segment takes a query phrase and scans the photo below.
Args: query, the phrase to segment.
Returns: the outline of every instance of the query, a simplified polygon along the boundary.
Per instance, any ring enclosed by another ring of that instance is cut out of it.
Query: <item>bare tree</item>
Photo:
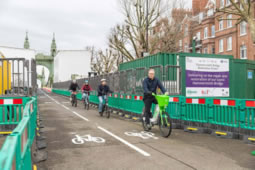
[[[170,10],[169,8],[170,13],[169,13],[168,17],[163,17],[157,21],[155,26],[153,29],[153,33],[151,36],[150,40],[151,52],[152,54],[160,52],[177,52],[179,49],[179,43],[178,45],[179,40],[182,40],[184,36],[182,28],[183,26],[183,21],[185,17],[188,17],[192,15],[192,14],[191,10],[186,9],[185,6],[185,0],[172,0],[171,3]]]
[[[109,38],[109,43],[110,47],[118,51],[128,60],[132,60],[143,57],[142,54],[147,48],[150,49],[147,45],[146,34],[147,24],[149,31],[151,31],[155,22],[164,11],[166,6],[163,0],[148,0],[148,12],[146,6],[147,8],[146,0],[119,0],[123,15],[125,16],[125,21],[123,25],[118,25],[112,29],[111,34]]]
[[[235,24],[239,24],[243,21],[247,22],[249,25],[252,37],[253,42],[255,43],[255,0],[237,0],[239,1],[233,0],[229,0],[232,5],[217,9],[218,12],[226,13],[228,14],[232,14],[239,17],[237,19],[233,19],[233,20],[237,20],[237,23]],[[228,20],[230,19],[226,19],[224,20]]]
[[[119,63],[120,58],[119,56],[114,50],[110,49],[106,49],[105,51],[99,50],[97,50],[93,47],[87,47],[87,50],[89,50],[91,54],[91,70],[95,72],[96,72],[101,75],[101,74],[105,74],[116,71],[118,69],[118,65],[120,62]]]

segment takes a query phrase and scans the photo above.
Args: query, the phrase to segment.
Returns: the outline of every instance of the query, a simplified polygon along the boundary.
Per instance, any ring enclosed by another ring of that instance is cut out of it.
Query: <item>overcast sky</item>
[[[26,29],[29,33],[30,48],[34,49],[38,51],[49,52],[53,32],[55,32],[58,49],[84,49],[85,46],[93,45],[99,48],[104,48],[107,44],[107,36],[111,27],[123,20],[122,14],[119,12],[117,0],[0,0],[0,46],[6,46],[19,47],[23,48]]]

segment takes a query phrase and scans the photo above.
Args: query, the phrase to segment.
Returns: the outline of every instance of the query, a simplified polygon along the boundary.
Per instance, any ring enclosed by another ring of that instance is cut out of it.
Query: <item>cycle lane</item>
[[[48,160],[40,165],[38,166],[50,169],[118,169],[122,168],[127,169],[147,169],[163,168],[167,166],[150,162],[150,159],[133,149],[124,143],[118,140],[112,136],[106,133],[99,128],[99,124],[91,120],[87,121],[73,113],[74,110],[78,115],[81,110],[70,107],[66,102],[66,100],[59,100],[58,97],[53,97],[54,101],[50,103],[48,98],[39,98],[39,109],[44,120],[45,127],[44,131],[47,138],[48,145],[47,150],[49,154]],[[105,143],[88,142],[84,142],[84,144],[76,144],[72,143],[72,140],[77,134],[81,136],[89,134],[94,137],[100,137],[105,139]],[[181,164],[165,160],[164,162],[173,163],[173,169],[189,169]],[[168,159],[159,154],[158,153],[158,157],[163,160]],[[89,118],[87,114],[81,117],[85,117]],[[137,144],[131,144],[135,146]]]
[[[140,123],[136,123],[125,120],[120,120],[120,118],[115,116],[108,120],[104,118],[99,117],[97,111],[93,110],[88,112],[83,110],[79,104],[79,107],[74,109],[80,110],[81,114],[86,116],[90,119],[104,126],[105,128],[119,136],[133,143],[137,143],[135,145],[151,153],[160,153],[163,155],[180,163],[181,163],[191,167],[189,168],[206,169],[252,169],[255,165],[253,158],[249,153],[255,148],[249,145],[244,144],[242,141],[227,139],[222,139],[216,138],[212,136],[204,134],[194,134],[186,133],[181,130],[174,130],[170,138],[166,139],[159,136],[158,127],[153,128],[152,132],[160,139],[154,140],[150,139],[146,140],[139,137],[134,137],[126,136],[124,132],[129,132],[134,130],[136,132],[140,132],[143,130]],[[153,159],[155,155],[151,154],[151,156]],[[61,99],[63,98],[59,96]]]

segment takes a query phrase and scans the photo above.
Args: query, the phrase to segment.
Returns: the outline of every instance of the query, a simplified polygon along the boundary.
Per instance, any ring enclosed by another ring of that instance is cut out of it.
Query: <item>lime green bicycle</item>
[[[169,115],[166,111],[166,109],[169,103],[169,96],[165,95],[158,95],[152,94],[156,99],[158,103],[158,105],[156,105],[155,110],[153,116],[150,120],[151,126],[158,125],[159,125],[159,128],[161,136],[166,137],[166,138],[170,136],[171,135],[172,127],[171,119]],[[148,130],[147,126],[145,122],[145,108],[143,109],[142,118],[142,123],[144,130]]]

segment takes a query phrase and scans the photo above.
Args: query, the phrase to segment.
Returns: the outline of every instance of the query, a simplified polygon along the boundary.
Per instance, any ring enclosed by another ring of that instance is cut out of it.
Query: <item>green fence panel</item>
[[[132,110],[134,102],[133,103],[134,99],[133,101],[133,96],[129,94],[125,95],[125,98],[124,99],[126,107],[125,108],[127,112],[132,113]]]
[[[119,105],[119,109],[125,111],[126,111],[126,107],[125,98],[125,94],[121,93],[119,96],[119,100],[118,98],[119,102],[118,103]]]
[[[241,100],[240,103],[241,103],[240,116],[240,123],[241,128],[251,130],[255,130],[255,100]]]
[[[13,98],[7,97],[1,97],[0,100],[0,125],[13,125],[18,124],[21,120],[23,115],[22,111],[26,104],[30,99],[31,98],[25,97],[17,97]]]
[[[143,96],[139,95],[133,95],[132,100],[133,98],[132,103],[133,101],[132,107],[132,111],[133,113],[141,115],[143,110],[144,104],[143,100]]]
[[[0,169],[3,170],[15,169],[22,170],[32,170],[31,148],[35,137],[36,131],[37,106],[37,99],[36,97],[32,97],[26,104],[25,108],[23,110],[23,115],[22,119],[18,125],[14,130],[6,139],[0,152]]]
[[[112,108],[116,109],[120,109],[119,104],[119,96],[121,96],[117,93],[113,93],[111,97],[111,100],[109,100],[109,106]]]
[[[210,106],[209,123],[212,124],[224,126],[233,127],[238,128],[240,125],[240,104],[239,100],[233,99],[228,99],[216,98],[214,99],[207,99],[209,100],[211,104]]]
[[[201,123],[208,123],[208,119],[209,111],[208,107],[209,105],[208,101],[204,98],[185,98],[185,99],[182,111],[183,111],[183,113],[182,120],[187,121],[189,121]]]
[[[183,101],[184,100],[183,97],[179,96],[170,96],[169,100],[169,104],[166,110],[169,115],[170,115],[171,119],[180,120],[181,120],[182,107]]]

